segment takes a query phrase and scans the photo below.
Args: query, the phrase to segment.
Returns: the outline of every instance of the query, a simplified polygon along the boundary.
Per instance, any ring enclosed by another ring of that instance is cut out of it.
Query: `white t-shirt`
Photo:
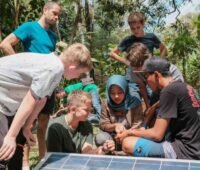
[[[54,53],[46,54],[32,53],[26,52],[28,53],[20,53],[0,58],[0,112],[8,116],[13,116],[16,112],[22,101],[29,89],[31,90],[33,96],[38,99],[43,98],[47,96],[51,96],[52,93],[60,81],[64,72],[64,67],[62,63],[58,57]]]

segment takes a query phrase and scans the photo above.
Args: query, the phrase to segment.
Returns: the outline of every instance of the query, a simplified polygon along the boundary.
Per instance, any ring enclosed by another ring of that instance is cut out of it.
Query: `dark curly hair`
[[[144,44],[140,43],[135,43],[130,47],[129,47],[126,57],[127,60],[129,61],[131,66],[134,67],[142,67],[146,59],[150,58],[151,56],[151,54],[148,49]]]

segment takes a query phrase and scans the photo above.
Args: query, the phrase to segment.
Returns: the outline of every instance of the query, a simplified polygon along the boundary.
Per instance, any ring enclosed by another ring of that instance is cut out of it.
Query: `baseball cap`
[[[170,68],[170,63],[165,59],[158,57],[152,57],[148,59],[144,62],[143,69],[144,72],[153,72],[157,71],[161,73],[168,73]]]

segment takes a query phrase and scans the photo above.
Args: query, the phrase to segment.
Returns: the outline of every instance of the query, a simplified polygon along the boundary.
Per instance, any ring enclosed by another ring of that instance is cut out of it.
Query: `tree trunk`
[[[2,40],[2,25],[0,21],[0,43]]]
[[[86,30],[87,32],[91,32],[92,31],[91,28],[91,21],[90,10],[88,0],[85,0],[85,20]]]
[[[187,82],[186,71],[186,61],[185,54],[183,54],[182,66],[183,70],[183,76],[185,81]]]
[[[73,41],[73,40],[77,33],[78,27],[78,23],[82,22],[81,21],[81,19],[82,7],[80,1],[78,1],[76,2],[77,6],[77,12],[76,17],[74,22],[72,31],[70,41],[69,39],[70,45]]]
[[[19,24],[19,16],[20,8],[20,4],[19,0],[14,0],[14,9],[15,17],[15,21],[13,27],[16,28]]]
[[[0,42],[1,42],[3,38],[2,35],[3,37],[2,33],[3,35],[2,31],[3,27],[2,27],[4,15],[3,14],[3,3],[5,2],[1,1],[0,2],[0,10],[1,8],[0,13],[0,17],[1,15],[0,20]]]

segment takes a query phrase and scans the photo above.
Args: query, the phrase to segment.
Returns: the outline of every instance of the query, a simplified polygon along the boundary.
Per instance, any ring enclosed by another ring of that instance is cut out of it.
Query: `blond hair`
[[[143,66],[144,63],[146,59],[147,59],[151,57],[151,54],[148,49],[144,44],[140,43],[134,43],[128,50],[128,52],[126,56],[126,59],[131,63],[129,64],[133,67],[139,67]]]
[[[63,58],[65,63],[71,62],[76,64],[79,68],[88,68],[88,70],[91,70],[93,66],[92,67],[92,62],[90,52],[85,45],[84,45],[80,43],[75,43],[71,45],[64,49],[63,54],[62,52],[62,56]]]
[[[139,23],[144,24],[145,20],[144,14],[140,12],[133,12],[129,14],[128,18],[128,22],[129,24],[134,23],[132,24],[136,23],[141,22]]]
[[[88,102],[92,103],[92,98],[91,94],[82,90],[74,90],[76,91],[72,91],[71,94],[70,92],[67,98],[67,100],[68,106],[72,105],[79,106],[85,103],[89,103]]]

